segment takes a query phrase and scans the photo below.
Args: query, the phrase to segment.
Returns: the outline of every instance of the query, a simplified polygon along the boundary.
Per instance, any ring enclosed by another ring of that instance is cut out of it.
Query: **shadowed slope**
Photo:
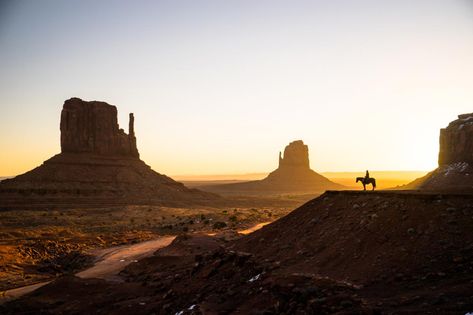
[[[395,309],[400,312],[403,308],[431,314],[459,314],[470,310],[473,305],[470,298],[473,266],[473,195],[467,194],[454,195],[405,192],[333,192],[329,191],[292,212],[285,217],[235,242],[231,249],[252,253],[261,261],[269,261],[280,267],[279,273],[311,273],[364,286],[360,295],[384,303],[383,309]]]

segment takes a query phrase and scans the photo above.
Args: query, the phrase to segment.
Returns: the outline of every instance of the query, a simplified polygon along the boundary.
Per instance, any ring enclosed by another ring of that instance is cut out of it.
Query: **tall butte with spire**
[[[304,144],[302,140],[298,140],[290,143],[284,148],[284,155],[279,151],[279,164],[277,169],[272,172],[265,178],[261,180],[242,183],[229,184],[203,187],[202,189],[214,192],[233,194],[231,193],[242,194],[283,194],[287,193],[308,194],[320,193],[332,189],[343,189],[345,187],[330,180],[314,171],[310,168],[309,155],[309,150],[308,146]]]
[[[60,130],[61,132],[61,153],[85,153],[106,156],[120,156],[134,158],[139,158],[134,129],[134,117],[133,113],[129,113],[129,133],[127,134],[119,127],[117,119],[117,108],[104,102],[93,101],[89,102],[85,102],[78,98],[72,98],[65,101],[61,114]]]
[[[217,199],[216,195],[189,188],[164,175],[155,172],[140,159],[135,133],[133,112],[129,114],[128,134],[118,126],[116,106],[97,101],[84,101],[78,98],[72,98],[65,101],[61,114],[60,128],[61,153],[54,156],[35,169],[11,179],[0,182],[0,208],[13,208],[26,206],[39,207],[96,206],[118,204],[154,204],[181,205],[200,204]]]

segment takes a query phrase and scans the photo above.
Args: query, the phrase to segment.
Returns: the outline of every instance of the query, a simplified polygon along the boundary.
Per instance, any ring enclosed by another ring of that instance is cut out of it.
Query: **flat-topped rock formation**
[[[277,169],[270,173],[267,177],[262,180],[230,184],[201,187],[201,189],[219,193],[228,194],[256,195],[296,193],[299,194],[311,194],[320,193],[330,189],[343,189],[344,186],[332,182],[325,177],[317,173],[310,168],[308,146],[304,144],[302,140],[298,140],[290,143],[284,150],[284,156],[279,152],[279,165]]]
[[[123,129],[119,129],[117,118],[117,108],[104,102],[93,101],[89,102],[84,101],[78,98],[72,98],[65,101],[61,114],[60,131],[61,129],[61,151],[64,153],[88,153],[100,155],[125,156],[139,158],[134,131],[134,118],[133,113],[129,113],[129,132],[127,135]]]
[[[457,120],[451,122],[447,128],[440,129],[440,137],[439,141],[440,143],[439,158],[438,162],[439,166],[450,165],[456,163],[464,163],[473,164],[473,113],[467,114],[459,115]]]
[[[279,154],[279,164],[278,168],[283,169],[298,168],[298,167],[306,169],[310,169],[309,157],[308,150],[308,146],[304,144],[302,140],[292,141],[288,146],[285,147],[284,153],[284,157],[281,156],[281,151]]]
[[[117,107],[103,102],[87,102],[77,98],[73,98],[65,101],[61,116],[61,153],[47,160],[40,166],[24,174],[0,182],[0,209],[21,208],[43,208],[89,206],[93,207],[98,206],[138,204],[188,205],[203,204],[220,198],[216,195],[194,189],[190,189],[168,177],[154,171],[139,158],[134,130],[134,116],[130,113],[129,130],[128,134],[119,128],[117,120]]]
[[[473,113],[467,114],[459,115],[457,120],[452,121],[447,127],[440,130],[438,168],[424,176],[401,188],[402,189],[436,190],[467,191],[473,192]]]

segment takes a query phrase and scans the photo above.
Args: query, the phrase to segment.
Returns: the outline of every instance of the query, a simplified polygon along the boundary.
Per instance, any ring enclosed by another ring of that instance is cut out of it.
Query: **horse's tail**
[[[376,187],[376,181],[373,177],[373,185],[375,189]]]

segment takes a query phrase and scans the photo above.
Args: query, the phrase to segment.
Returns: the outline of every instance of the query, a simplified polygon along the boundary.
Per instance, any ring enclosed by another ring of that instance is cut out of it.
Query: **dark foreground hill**
[[[464,314],[473,310],[473,196],[406,192],[388,192],[368,193],[348,192],[328,192],[297,209],[285,217],[241,239],[227,243],[194,236],[182,236],[175,240],[171,247],[130,266],[121,274],[126,283],[119,285],[100,280],[86,280],[73,277],[62,278],[17,301],[4,305],[0,311],[6,314],[29,314],[41,311],[46,314],[78,314],[94,312],[120,314],[248,314]]]

